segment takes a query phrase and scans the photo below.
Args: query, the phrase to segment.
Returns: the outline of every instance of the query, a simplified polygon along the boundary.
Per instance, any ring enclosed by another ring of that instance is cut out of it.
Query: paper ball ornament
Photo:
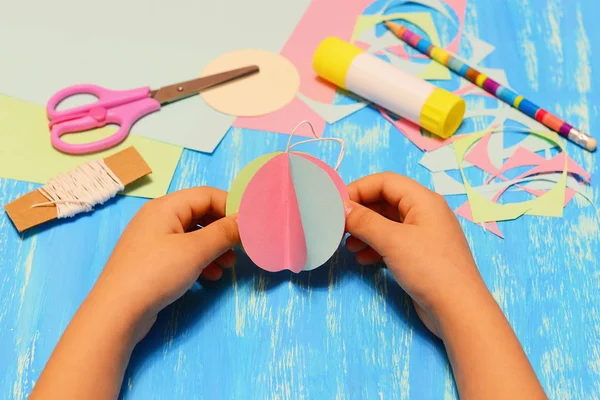
[[[349,197],[344,183],[335,170],[321,160],[307,154],[294,152],[276,152],[259,157],[246,166],[235,179],[230,190],[227,203],[227,215],[238,212],[238,223],[242,244],[247,254],[256,265],[265,270],[273,272],[287,269],[297,273],[303,270],[312,270],[324,264],[334,254],[344,236],[345,217],[343,200]]]

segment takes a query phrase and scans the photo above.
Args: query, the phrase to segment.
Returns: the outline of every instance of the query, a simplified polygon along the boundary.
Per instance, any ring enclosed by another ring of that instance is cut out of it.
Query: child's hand
[[[383,173],[366,177],[349,185],[352,209],[347,219],[347,230],[352,235],[347,242],[347,248],[356,253],[359,263],[368,264],[383,260],[397,281],[412,298],[419,316],[430,330],[444,341],[457,383],[460,397],[464,399],[546,399],[545,395],[526,356],[503,313],[487,289],[478,271],[459,223],[442,196],[432,192],[411,179],[392,173]]]
[[[133,312],[153,320],[158,312],[184,294],[200,276],[210,280],[219,279],[222,274],[221,267],[231,267],[235,262],[235,256],[231,249],[240,241],[235,216],[225,217],[226,192],[214,188],[200,187],[176,192],[146,203],[128,225],[93,290],[117,295],[122,299],[128,299],[128,304],[134,308]],[[199,230],[197,225],[205,226]]]
[[[226,193],[217,189],[202,187],[177,192],[149,202],[140,210],[127,227],[97,282],[71,321],[34,388],[31,398],[48,399],[117,398],[128,361],[135,345],[150,329],[159,311],[183,295],[201,274],[208,279],[219,279],[222,273],[221,267],[231,267],[236,259],[231,249],[240,241],[235,217],[223,217],[225,212]],[[195,231],[198,224],[206,227]]]
[[[380,173],[357,180],[348,186],[350,197],[355,203],[351,203],[352,210],[347,219],[347,230],[352,235],[346,242],[348,250],[355,252],[359,264],[371,264],[383,260],[396,280],[414,301],[419,316],[433,333],[440,336],[439,319],[449,304],[454,304],[456,293],[470,293],[474,290],[487,291],[475,264],[459,223],[443,197],[431,191],[409,178],[393,173]]]

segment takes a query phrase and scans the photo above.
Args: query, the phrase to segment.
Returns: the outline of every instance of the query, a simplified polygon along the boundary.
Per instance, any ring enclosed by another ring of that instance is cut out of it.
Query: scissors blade
[[[257,65],[252,65],[200,78],[164,87],[151,92],[151,96],[162,105],[170,103],[195,95],[204,90],[210,88],[254,74],[260,71]]]

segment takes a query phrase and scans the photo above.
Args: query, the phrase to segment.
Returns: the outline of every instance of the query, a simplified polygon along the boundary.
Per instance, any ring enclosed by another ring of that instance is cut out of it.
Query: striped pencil
[[[399,38],[415,49],[448,68],[494,96],[566,138],[589,151],[595,151],[597,144],[596,139],[567,123],[557,116],[545,110],[506,87],[502,85],[475,69],[465,64],[456,57],[413,32],[402,25],[387,21],[385,23],[388,29]]]

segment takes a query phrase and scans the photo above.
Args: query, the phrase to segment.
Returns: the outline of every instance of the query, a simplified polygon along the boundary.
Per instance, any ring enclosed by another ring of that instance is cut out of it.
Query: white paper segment
[[[198,77],[206,64],[221,54],[237,49],[256,48],[279,52],[310,4],[310,0],[261,0],[199,1],[181,0],[163,1],[127,0],[104,0],[98,3],[76,0],[55,0],[51,1],[3,1],[0,17],[0,52],[2,60],[0,79],[0,92],[33,103],[44,105],[55,92],[70,85],[90,83],[117,90],[149,86],[153,89]],[[143,118],[133,129],[135,133],[159,140],[205,152],[213,152],[235,118],[219,113],[204,103],[199,95],[164,107],[158,112]]]

